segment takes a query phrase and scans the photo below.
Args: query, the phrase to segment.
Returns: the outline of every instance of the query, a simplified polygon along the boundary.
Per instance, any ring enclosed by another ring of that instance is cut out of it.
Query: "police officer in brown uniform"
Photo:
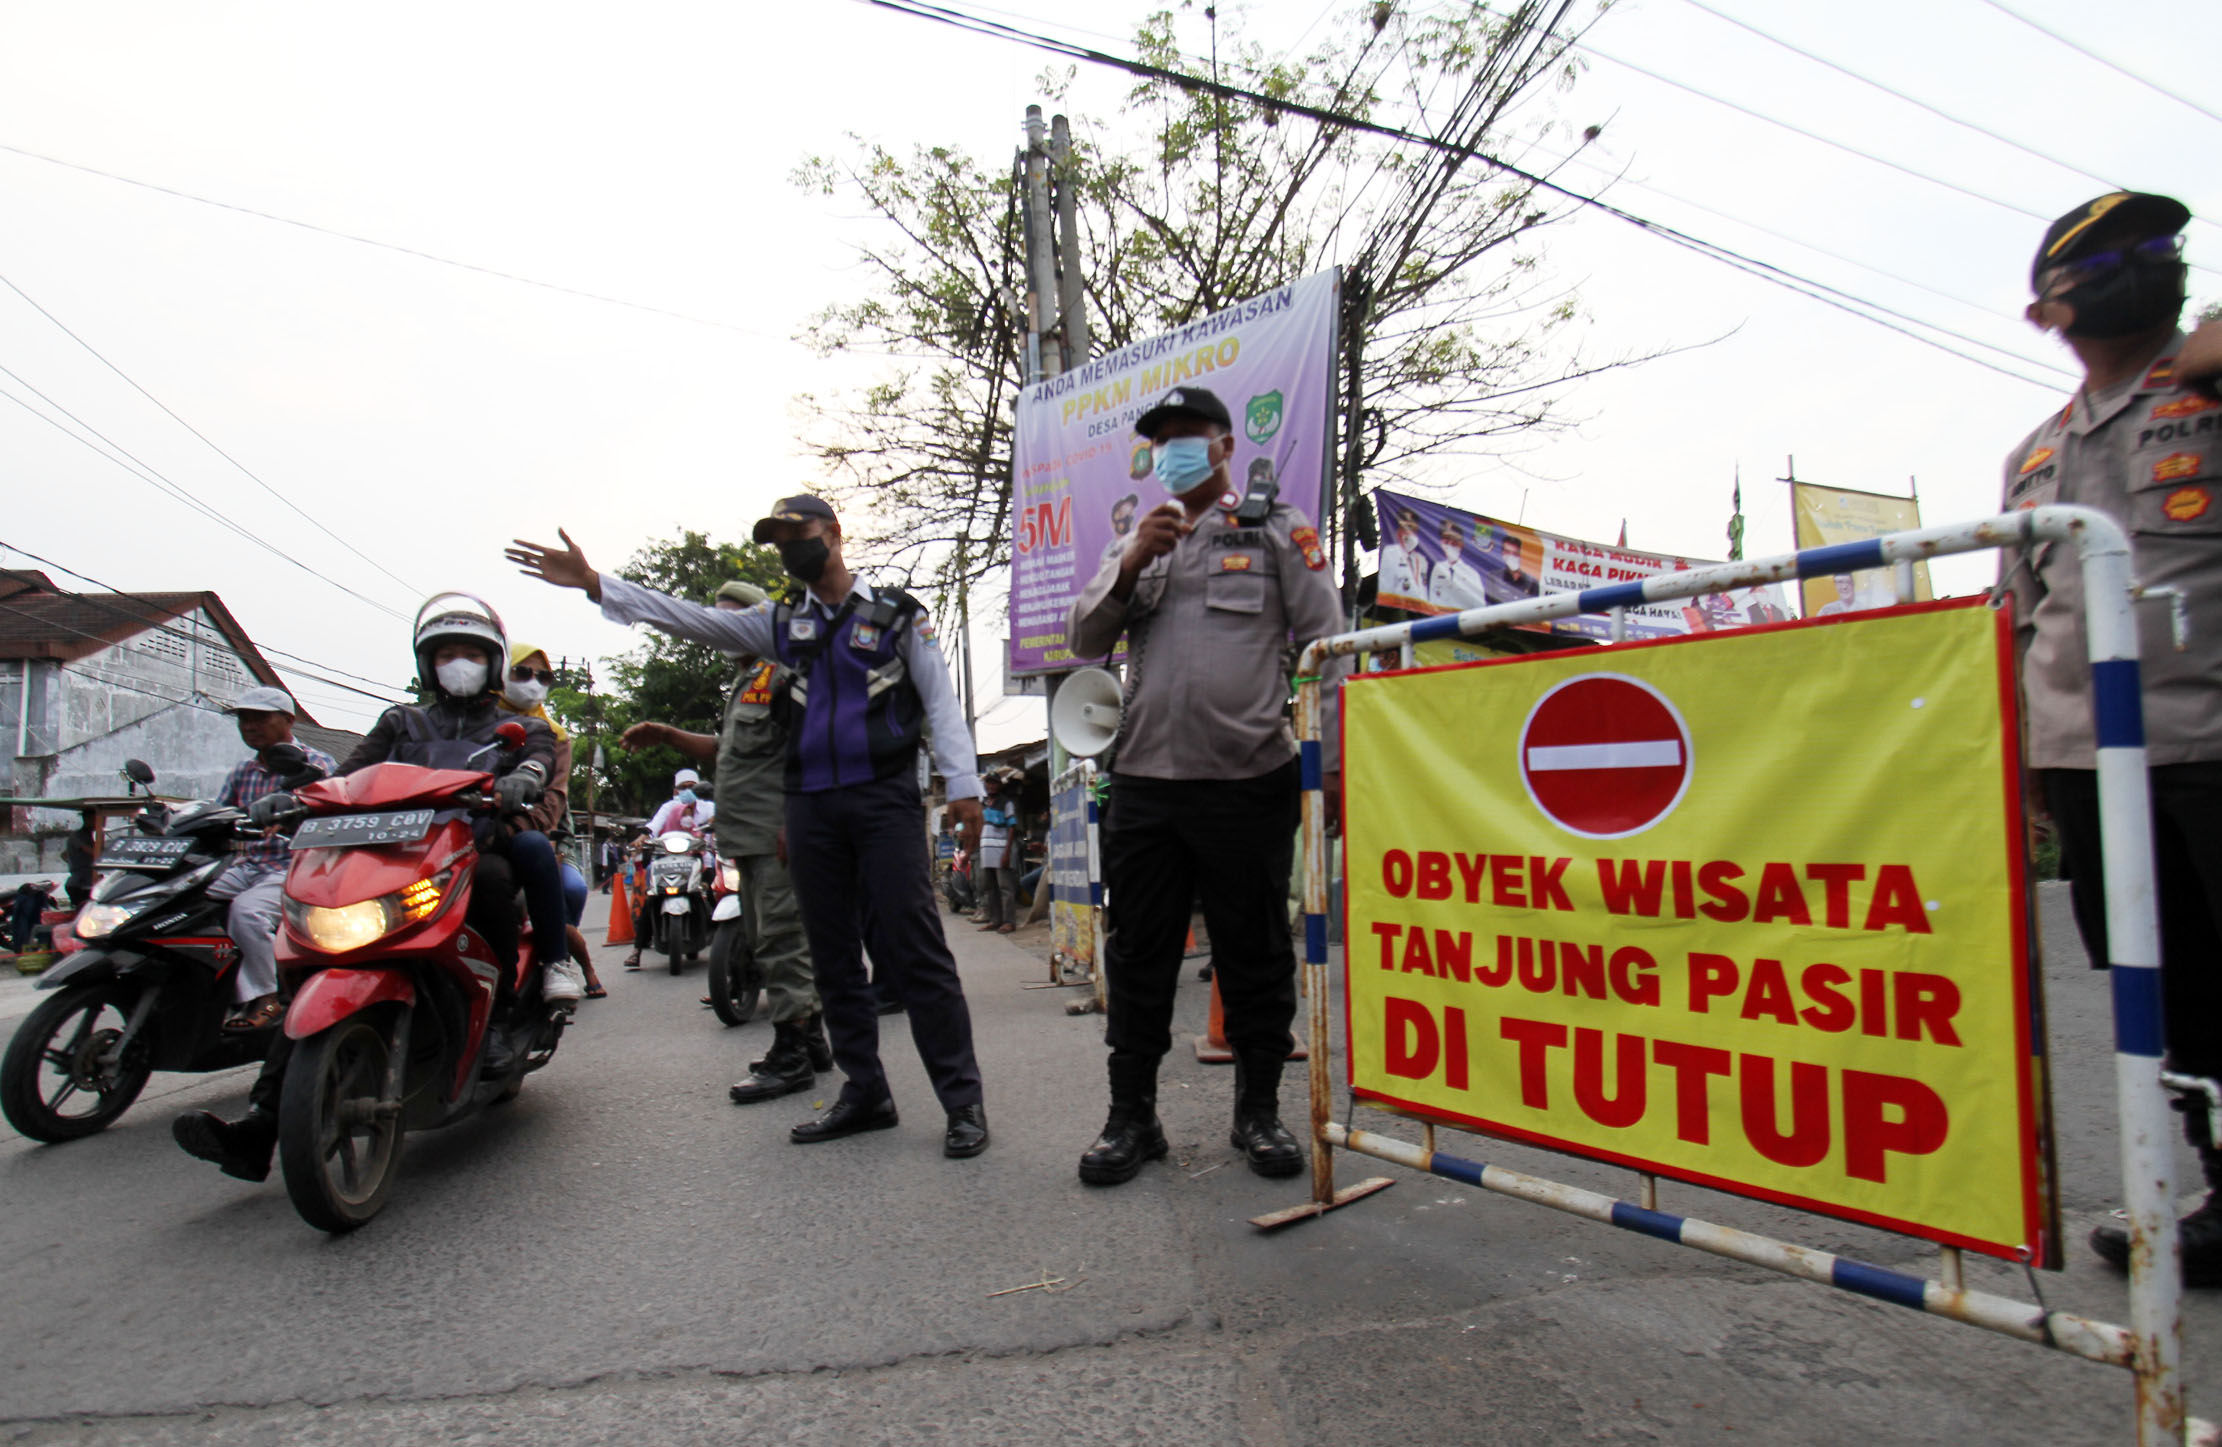
[[[2054,222],[2032,264],[2030,322],[2062,336],[2086,374],[2080,391],[2008,456],[2004,491],[2008,508],[2074,503],[2107,512],[2130,532],[2138,581],[2180,589],[2190,614],[2190,649],[2174,650],[2165,605],[2140,607],[2141,673],[2156,845],[2166,1043],[2171,1069],[2222,1078],[2222,398],[2188,384],[2178,362],[2188,339],[2176,328],[2186,296],[2181,236],[2190,212],[2173,198],[2112,192]],[[2082,580],[2074,548],[2049,544],[2001,562],[2016,600],[2029,757],[2058,830],[2080,932],[2095,966],[2108,957]],[[2204,1100],[2181,1100],[2212,1195],[2180,1225],[2185,1280],[2192,1285],[2222,1285],[2222,1156]],[[2091,1234],[2093,1250],[2117,1266],[2126,1266],[2130,1246],[2122,1229],[2102,1226]]]
[[[1154,453],[1153,472],[1169,498],[1140,521],[1125,552],[1106,559],[1071,609],[1068,632],[1076,655],[1108,655],[1123,631],[1129,643],[1125,705],[1103,831],[1105,880],[1111,909],[1106,971],[1111,1106],[1107,1124],[1079,1163],[1080,1180],[1093,1184],[1123,1183],[1168,1149],[1154,1110],[1158,1064],[1170,1046],[1173,1003],[1192,899],[1201,895],[1237,1071],[1232,1141],[1259,1174],[1282,1177],[1304,1169],[1305,1153],[1278,1118],[1277,1092],[1295,1008],[1294,955],[1285,914],[1300,798],[1297,752],[1284,716],[1292,649],[1340,629],[1340,608],[1317,534],[1300,512],[1275,498],[1269,476],[1246,496],[1229,490],[1235,438],[1226,406],[1206,388],[1182,387],[1169,393],[1135,423]],[[1324,730],[1326,782],[1340,784],[1332,720]],[[1328,667],[1330,707],[1347,659]]]

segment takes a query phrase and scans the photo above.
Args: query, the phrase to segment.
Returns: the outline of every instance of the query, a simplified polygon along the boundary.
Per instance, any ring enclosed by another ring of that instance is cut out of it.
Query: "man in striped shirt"
[[[290,854],[290,838],[275,831],[246,848],[207,890],[211,898],[231,900],[227,930],[239,949],[240,961],[235,977],[235,1009],[223,1024],[226,1030],[250,1031],[274,1023],[284,1012],[277,994],[275,937],[282,905],[282,889]],[[242,741],[256,753],[233,768],[219,792],[217,802],[245,811],[255,800],[286,790],[286,777],[267,763],[271,750],[294,742],[293,726],[298,707],[283,689],[261,686],[244,692],[223,710],[235,717]],[[336,761],[324,751],[297,745],[313,768],[328,776],[337,770]]]

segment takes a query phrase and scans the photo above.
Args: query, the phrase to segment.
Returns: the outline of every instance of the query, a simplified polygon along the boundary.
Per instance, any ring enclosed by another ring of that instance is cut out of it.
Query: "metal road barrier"
[[[2186,1417],[2181,1376],[2180,1259],[2174,1213],[2173,1116],[2162,1078],[2163,1029],[2152,833],[2134,607],[2147,594],[2132,578],[2129,542],[2122,528],[2102,512],[2052,505],[1983,520],[1691,570],[1336,635],[1311,644],[1301,655],[1296,720],[1301,752],[1312,1141],[1312,1197],[1305,1204],[1256,1219],[1266,1229],[1313,1217],[1389,1184],[1382,1178],[1336,1192],[1334,1150],[1367,1155],[1680,1244],[1950,1318],[2134,1372],[2138,1443],[2213,1441],[2215,1428]],[[1965,1288],[1957,1249],[1945,1248],[1939,1280],[1929,1280],[1656,1209],[1655,1178],[1644,1177],[1641,1204],[1436,1152],[1431,1122],[1424,1148],[1333,1122],[1324,827],[1319,664],[1328,656],[1408,649],[1416,642],[1762,584],[1894,566],[1902,586],[1913,562],[1945,555],[2046,543],[2076,547],[2084,575],[2111,973],[2122,1190],[2131,1245],[2127,1328]],[[2178,644],[2184,627],[2180,598],[2172,598]]]

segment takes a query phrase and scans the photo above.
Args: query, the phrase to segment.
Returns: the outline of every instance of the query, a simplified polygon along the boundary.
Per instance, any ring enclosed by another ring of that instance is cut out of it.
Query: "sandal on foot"
[[[223,1021],[222,1030],[231,1033],[249,1033],[277,1024],[285,1015],[285,1007],[275,993],[262,996],[241,1006]]]

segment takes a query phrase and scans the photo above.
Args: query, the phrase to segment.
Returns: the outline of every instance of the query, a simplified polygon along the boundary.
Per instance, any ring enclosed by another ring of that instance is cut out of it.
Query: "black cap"
[[[1173,389],[1136,420],[1135,429],[1137,435],[1152,439],[1165,421],[1176,416],[1191,417],[1215,423],[1231,432],[1232,424],[1231,417],[1224,403],[1210,389],[1188,386]]]
[[[788,525],[806,523],[812,519],[837,520],[832,507],[822,499],[813,495],[795,495],[778,500],[767,515],[755,522],[752,541],[761,544],[770,541]]]
[[[2046,233],[2031,266],[2031,284],[2034,289],[2038,276],[2048,268],[2059,266],[2125,237],[2170,236],[2182,230],[2192,217],[2187,207],[2172,198],[2150,193],[2114,192],[2093,199],[2053,222]]]

